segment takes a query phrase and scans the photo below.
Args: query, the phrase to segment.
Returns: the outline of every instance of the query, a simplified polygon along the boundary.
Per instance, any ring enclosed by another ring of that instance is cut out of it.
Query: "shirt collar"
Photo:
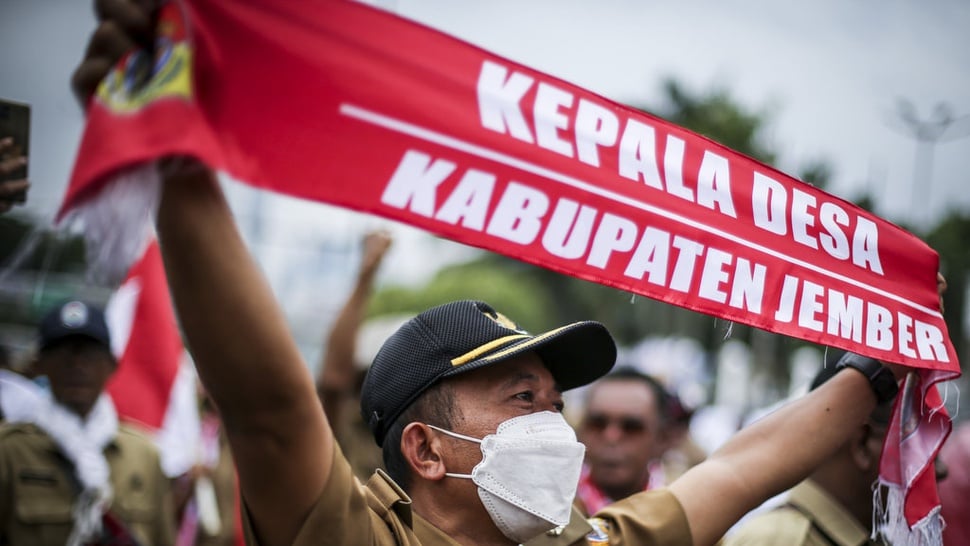
[[[868,544],[870,534],[852,515],[848,513],[840,503],[833,498],[819,486],[810,480],[805,480],[792,489],[788,502],[811,517],[815,525],[836,541],[839,546],[859,546]]]
[[[441,530],[431,524],[419,515],[413,512],[413,530],[421,545],[424,546],[459,546],[459,544]]]

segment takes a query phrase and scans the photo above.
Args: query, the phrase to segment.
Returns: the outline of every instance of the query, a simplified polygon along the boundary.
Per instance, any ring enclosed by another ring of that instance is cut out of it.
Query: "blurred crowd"
[[[181,448],[194,453],[191,469],[166,476],[152,431],[118,416],[104,387],[117,366],[103,309],[80,301],[68,301],[48,311],[37,328],[36,350],[15,360],[4,347],[0,357],[0,544],[55,544],[230,545],[243,543],[243,527],[235,468],[217,408],[199,384],[197,392],[198,425],[190,431],[198,438]],[[711,436],[728,437],[738,426],[730,420],[691,429],[692,418],[702,406],[685,404],[670,378],[678,376],[654,352],[628,351],[622,364],[572,397],[565,412],[586,450],[574,504],[573,521],[583,521],[611,503],[640,491],[662,488],[708,457]],[[874,484],[892,403],[878,406],[850,441],[793,490],[770,501],[737,524],[722,542],[726,545],[787,544],[869,544]],[[383,465],[382,454],[360,412],[360,392],[370,363],[382,341],[406,320],[401,317],[365,318],[378,270],[392,242],[387,232],[377,231],[365,235],[355,282],[324,338],[316,389],[342,450],[362,483]],[[956,428],[937,465],[947,526],[946,545],[966,544],[970,532],[960,515],[970,508],[970,423]],[[570,524],[534,539],[529,544],[569,544]],[[836,372],[834,350],[812,380],[812,390]],[[650,353],[651,361],[635,359]]]

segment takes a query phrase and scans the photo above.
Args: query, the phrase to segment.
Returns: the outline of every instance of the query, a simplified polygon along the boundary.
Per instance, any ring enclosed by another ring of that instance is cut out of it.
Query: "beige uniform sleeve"
[[[665,488],[639,493],[604,508],[595,515],[609,522],[610,543],[634,544],[640,546],[693,546],[690,528],[682,506],[671,492]]]
[[[410,502],[406,497],[389,501],[381,494],[376,495],[365,487],[354,477],[350,465],[335,441],[333,463],[327,485],[297,534],[292,546],[316,546],[321,544],[321,537],[327,537],[325,543],[346,546],[419,546],[411,528],[410,513]],[[247,543],[251,546],[259,546],[252,529],[252,522],[243,498],[243,526]]]

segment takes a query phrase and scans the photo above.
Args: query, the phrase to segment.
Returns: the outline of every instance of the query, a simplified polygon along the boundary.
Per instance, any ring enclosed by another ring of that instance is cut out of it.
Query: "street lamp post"
[[[906,99],[898,99],[896,112],[898,119],[903,122],[902,128],[906,135],[916,140],[916,145],[910,203],[914,223],[918,224],[925,219],[920,217],[920,211],[929,209],[932,197],[932,182],[935,147],[937,143],[959,139],[970,135],[970,131],[950,130],[970,119],[970,115],[955,117],[950,106],[944,102],[938,102],[928,118],[920,119],[912,102]],[[922,202],[925,206],[916,206]],[[919,184],[922,179],[926,184]],[[921,200],[921,186],[923,191]]]

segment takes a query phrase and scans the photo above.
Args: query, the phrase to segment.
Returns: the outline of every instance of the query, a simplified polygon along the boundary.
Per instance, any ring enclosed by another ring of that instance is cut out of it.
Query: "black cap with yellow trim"
[[[457,301],[429,309],[405,323],[386,341],[377,354],[363,384],[361,396],[361,411],[378,444],[382,445],[388,429],[398,416],[425,390],[442,379],[503,361],[526,352],[536,352],[563,391],[587,384],[608,372],[614,364],[616,357],[616,346],[610,334],[602,324],[590,321],[573,323],[539,335],[530,334],[485,303],[477,301]]]

